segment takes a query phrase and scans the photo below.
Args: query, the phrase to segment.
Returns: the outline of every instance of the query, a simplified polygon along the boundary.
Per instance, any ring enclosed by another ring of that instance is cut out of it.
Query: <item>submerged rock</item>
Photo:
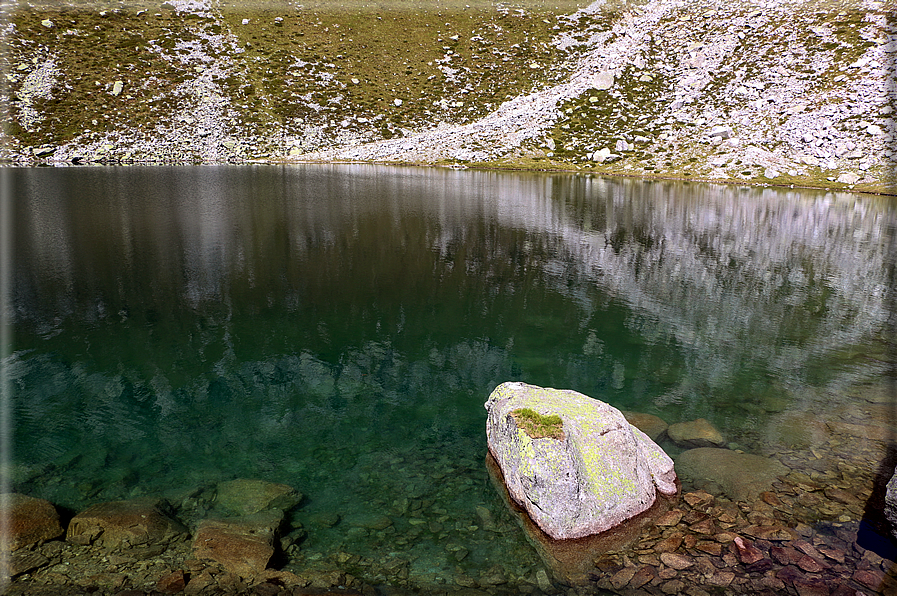
[[[777,460],[757,455],[747,454],[720,448],[703,447],[685,451],[676,459],[676,466],[680,475],[691,480],[696,486],[707,487],[710,492],[716,492],[717,488],[724,492],[734,500],[743,501],[754,499],[762,492],[769,490],[777,477],[788,473],[788,469]]]
[[[279,509],[287,511],[299,503],[304,496],[291,487],[286,485],[251,479],[236,479],[218,484],[217,492],[216,507],[238,515],[248,515],[268,509]]]
[[[667,431],[669,438],[678,445],[686,447],[717,447],[725,444],[725,440],[720,431],[713,426],[710,422],[703,418],[700,418],[695,420],[677,423],[670,425]]]
[[[1,577],[10,578],[39,569],[49,564],[50,560],[40,553],[23,548],[10,554],[7,559],[5,568],[0,568]]]
[[[666,431],[669,425],[662,419],[656,415],[638,412],[624,411],[623,415],[629,423],[649,436],[652,441],[657,441]]]
[[[107,502],[95,505],[76,515],[69,524],[66,536],[66,541],[84,545],[96,543],[108,549],[127,548],[164,542],[188,531],[184,526],[161,511],[162,500],[150,498],[141,498],[132,500]]]
[[[514,382],[502,384],[493,391],[485,405],[488,412],[487,437],[489,451],[498,463],[511,498],[522,507],[543,532],[554,539],[580,538],[603,532],[648,509],[655,502],[657,490],[668,495],[677,493],[676,476],[672,461],[646,434],[629,424],[620,411],[607,404],[574,391],[552,389]],[[555,420],[538,428],[528,425],[521,413],[528,410],[543,422]]]
[[[63,535],[64,531],[60,524],[58,512],[52,504],[45,500],[28,496],[23,494],[11,493],[6,496],[5,506],[2,514],[8,516],[9,524],[9,546],[12,551],[41,542],[54,539]]]

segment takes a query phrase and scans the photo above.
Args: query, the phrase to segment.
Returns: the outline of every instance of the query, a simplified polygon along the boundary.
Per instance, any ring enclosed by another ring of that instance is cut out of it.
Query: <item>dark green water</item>
[[[74,510],[102,501],[149,494],[169,497],[187,523],[200,519],[217,482],[241,476],[293,485],[307,496],[292,522],[308,535],[291,556],[297,568],[329,565],[337,552],[379,561],[404,560],[412,586],[451,582],[460,574],[478,576],[500,561],[508,578],[531,574],[540,563],[492,488],[485,471],[484,400],[498,383],[509,380],[574,389],[626,409],[656,414],[671,423],[705,416],[737,447],[751,452],[770,445],[770,427],[783,412],[807,407],[809,396],[877,378],[889,371],[884,338],[891,307],[894,205],[886,200],[844,194],[589,178],[576,176],[350,166],[14,169],[14,354],[5,362],[14,388],[14,489]],[[383,528],[371,519],[386,515],[393,525]]]

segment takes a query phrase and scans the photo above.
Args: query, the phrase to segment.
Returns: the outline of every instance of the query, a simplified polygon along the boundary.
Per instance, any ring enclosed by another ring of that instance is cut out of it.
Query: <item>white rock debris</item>
[[[18,92],[19,108],[19,124],[28,131],[33,131],[39,126],[43,119],[43,114],[34,107],[36,100],[48,99],[52,97],[54,88],[58,86],[63,75],[61,71],[57,66],[55,58],[51,56],[39,62],[28,73],[25,77]]]

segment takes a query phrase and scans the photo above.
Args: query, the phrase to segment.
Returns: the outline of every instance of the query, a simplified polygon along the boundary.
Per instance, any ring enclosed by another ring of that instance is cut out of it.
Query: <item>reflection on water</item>
[[[836,400],[848,409],[856,388],[891,373],[885,333],[892,304],[894,209],[887,201],[844,194],[525,174],[346,166],[242,167],[16,170],[15,353],[7,364],[15,387],[16,489],[77,510],[98,501],[160,493],[183,505],[179,515],[191,524],[204,516],[216,482],[238,476],[294,485],[308,497],[293,523],[308,535],[290,555],[297,564],[326,566],[335,552],[349,552],[360,573],[385,582],[389,561],[398,557],[409,585],[426,585],[487,574],[502,560],[506,577],[532,577],[537,560],[486,479],[483,401],[494,386],[507,379],[575,389],[626,409],[653,413],[672,423],[704,416],[721,429],[732,447],[765,454],[820,440],[803,417]],[[370,521],[385,513],[390,525]]]

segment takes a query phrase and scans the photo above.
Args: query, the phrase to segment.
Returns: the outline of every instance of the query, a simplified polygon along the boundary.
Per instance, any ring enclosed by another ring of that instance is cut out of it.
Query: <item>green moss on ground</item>
[[[309,125],[340,131],[361,133],[372,139],[402,135],[408,130],[430,126],[435,122],[466,123],[482,117],[508,99],[560,80],[563,53],[550,43],[552,37],[569,24],[556,18],[587,3],[566,1],[520,8],[483,2],[445,2],[437,8],[412,2],[375,4],[319,2],[301,6],[229,2],[213,18],[175,12],[169,5],[107,9],[50,5],[39,10],[19,5],[9,16],[17,34],[9,39],[6,70],[15,76],[10,85],[13,114],[23,107],[15,98],[37,55],[40,62],[52,58],[63,74],[49,99],[29,104],[42,114],[41,122],[31,130],[9,125],[6,132],[27,145],[67,142],[84,133],[136,128],[150,131],[156,123],[173,123],[184,100],[171,94],[178,85],[196,77],[198,62],[165,60],[160,53],[187,58],[188,45],[227,66],[229,74],[212,80],[239,115],[234,127],[251,126],[261,133],[299,133]],[[118,79],[125,85],[121,94],[113,97],[110,86]],[[52,28],[41,24],[49,18]],[[209,41],[216,36],[225,43]]]
[[[273,99],[271,114],[288,128],[308,124],[334,126],[347,131],[371,131],[374,135],[388,137],[438,121],[467,123],[483,116],[508,99],[553,80],[549,66],[561,61],[557,50],[549,44],[557,18],[549,12],[528,11],[503,13],[492,6],[452,6],[435,12],[400,6],[355,9],[307,8],[289,11],[225,11],[222,16],[228,29],[247,51],[238,58],[246,70],[246,81]]]
[[[28,145],[66,142],[86,132],[114,130],[128,126],[150,126],[160,119],[169,118],[175,103],[165,94],[186,78],[188,73],[180,71],[151,50],[149,43],[153,39],[163,43],[190,39],[190,34],[169,15],[158,17],[146,14],[137,17],[134,13],[67,8],[46,11],[16,10],[9,17],[16,28],[16,36],[8,41],[6,71],[14,77],[9,83],[14,114],[26,99],[18,95],[27,76],[45,60],[52,60],[62,74],[52,91],[52,99],[38,99],[31,104],[43,116],[33,130],[26,130],[14,122],[8,124],[6,132]],[[117,79],[124,83],[120,96],[111,95],[112,86]],[[53,22],[53,27],[46,27],[41,22],[47,19]]]

